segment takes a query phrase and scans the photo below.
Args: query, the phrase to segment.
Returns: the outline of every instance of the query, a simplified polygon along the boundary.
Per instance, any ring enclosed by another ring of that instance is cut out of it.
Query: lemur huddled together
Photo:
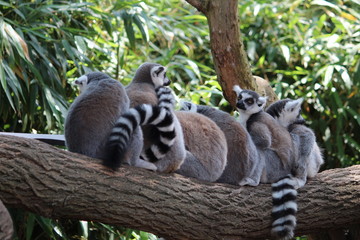
[[[247,185],[256,186],[262,183],[272,183],[273,211],[272,234],[278,239],[291,239],[295,233],[297,205],[296,201],[297,189],[305,185],[307,179],[315,176],[324,160],[313,131],[304,125],[305,121],[300,115],[302,99],[293,100],[287,99],[277,101],[265,109],[266,97],[259,96],[256,92],[242,89],[238,86],[232,87],[237,96],[236,107],[240,115],[239,120],[228,113],[209,106],[199,105],[189,102],[183,102],[180,111],[175,110],[175,98],[169,86],[170,81],[166,75],[166,67],[155,63],[144,63],[138,69],[130,84],[124,87],[121,83],[100,72],[93,72],[82,76],[75,81],[80,90],[80,94],[71,105],[65,121],[65,137],[68,150],[96,158],[102,159],[104,165],[115,170],[123,164],[165,173],[176,173],[206,181],[232,184],[242,186]]]

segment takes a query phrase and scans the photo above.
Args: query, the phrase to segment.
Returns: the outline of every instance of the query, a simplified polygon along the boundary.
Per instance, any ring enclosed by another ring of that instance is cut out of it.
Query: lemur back
[[[227,164],[221,176],[216,182],[227,183],[235,185],[247,185],[256,186],[259,184],[264,166],[262,166],[263,162],[260,157],[255,145],[253,142],[251,137],[243,126],[232,116],[228,113],[208,106],[198,105],[188,102],[183,102],[182,110],[200,113],[215,122],[225,135],[228,147]]]
[[[65,126],[65,132],[66,144],[69,151],[80,153],[91,157],[103,159],[106,155],[105,148],[107,141],[114,124],[121,114],[129,109],[129,99],[123,86],[118,82],[110,78],[106,74],[94,72],[83,76],[77,80],[80,84],[85,84],[81,79],[86,79],[86,89],[81,86],[81,93],[74,101],[71,105],[66,117]],[[141,133],[137,133],[139,138]],[[90,77],[91,81],[87,81]]]
[[[65,124],[65,135],[67,147],[70,151],[77,152],[92,157],[103,159],[105,165],[116,169],[122,162],[131,165],[156,170],[156,166],[139,158],[143,145],[142,136],[142,132],[138,125],[143,124],[153,124],[160,130],[160,134],[167,131],[174,131],[173,121],[172,117],[165,108],[148,105],[143,105],[133,109],[129,109],[129,99],[123,86],[117,81],[112,79],[105,74],[99,72],[95,72],[82,76],[74,82],[79,85],[81,94],[75,100],[71,106],[68,113]],[[171,144],[171,137],[165,140]]]
[[[180,164],[170,170],[174,170],[178,169],[178,173],[191,177],[195,177],[203,180],[214,181],[219,178],[226,164],[227,145],[226,144],[225,138],[219,137],[214,140],[214,146],[219,146],[216,141],[224,140],[219,148],[215,148],[221,152],[217,153],[211,149],[208,158],[197,159],[205,153],[186,151],[185,146],[194,151],[200,147],[200,145],[207,146],[212,144],[206,144],[211,140],[206,138],[206,134],[211,135],[213,130],[208,133],[204,132],[201,133],[203,138],[196,138],[196,128],[201,129],[201,126],[197,126],[192,118],[201,118],[201,123],[206,124],[208,120],[203,120],[204,117],[200,115],[185,115],[176,111],[171,110],[178,123],[177,125],[178,129],[182,129],[183,135],[178,137],[177,136],[178,144],[175,143],[167,155],[160,161],[154,164],[158,164],[173,161],[181,157],[183,161],[175,161]],[[146,103],[154,103],[155,98],[157,103],[158,96],[154,90],[158,87],[168,85],[170,82],[166,76],[166,68],[158,64],[144,63],[137,71],[133,80],[126,89],[130,99],[133,104]],[[156,131],[151,130],[150,133],[144,131],[145,145],[152,140],[156,139]],[[214,124],[216,131],[218,131],[219,135],[223,134],[219,128]],[[206,149],[201,150],[204,152],[210,151]],[[217,160],[214,156],[220,156]],[[207,163],[208,159],[210,159],[210,164]],[[139,86],[143,84],[140,88]],[[209,164],[205,166],[204,164]]]
[[[179,120],[183,130],[185,145],[187,149],[187,154],[184,162],[176,172],[182,175],[208,181],[214,181],[219,178],[223,171],[226,163],[226,158],[227,146],[225,137],[217,125],[211,120],[197,113],[183,112],[175,111],[174,113]],[[159,100],[159,106],[167,107],[168,109],[173,110],[175,101],[172,93],[170,89],[166,87],[159,87],[155,90]],[[211,155],[209,157],[209,152],[205,149],[213,149],[210,151]]]
[[[176,111],[175,113],[183,129],[184,139],[187,151],[189,152],[184,163],[177,172],[182,175],[212,182],[217,180],[222,174],[225,168],[227,161],[227,154],[228,150],[225,135],[217,125],[211,120],[198,113]]]

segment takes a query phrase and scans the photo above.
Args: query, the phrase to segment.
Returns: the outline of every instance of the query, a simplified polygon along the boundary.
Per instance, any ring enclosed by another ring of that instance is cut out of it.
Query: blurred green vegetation
[[[173,0],[124,1],[118,0],[67,1],[57,0],[10,0],[0,2],[0,131],[59,133],[63,131],[64,116],[69,105],[78,92],[72,85],[74,79],[89,71],[100,70],[119,80],[125,85],[129,82],[138,66],[145,61],[156,62],[168,66],[168,75],[173,80],[172,85],[179,99],[185,99],[202,104],[209,104],[226,110],[229,106],[223,98],[213,66],[209,43],[209,33],[206,18],[185,2]],[[311,0],[303,1],[239,0],[240,27],[254,74],[270,80],[280,98],[305,97],[303,112],[309,124],[314,130],[323,149],[326,162],[324,168],[343,167],[359,163],[360,147],[360,4],[358,0],[338,1]],[[17,239],[157,239],[152,234],[112,227],[96,223],[56,221],[14,210]]]

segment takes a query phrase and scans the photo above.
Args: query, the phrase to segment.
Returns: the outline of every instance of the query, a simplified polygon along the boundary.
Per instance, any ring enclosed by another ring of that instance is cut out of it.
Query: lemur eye
[[[242,98],[242,96],[240,94],[238,97],[238,100],[241,100]]]
[[[245,101],[248,105],[252,105],[254,102],[255,101],[251,98],[246,99]]]
[[[160,67],[155,71],[156,75],[159,75],[164,69],[164,67]]]

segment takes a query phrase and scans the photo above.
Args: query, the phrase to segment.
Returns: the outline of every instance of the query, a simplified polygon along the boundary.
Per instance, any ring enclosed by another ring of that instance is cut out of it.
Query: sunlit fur
[[[296,123],[303,124],[304,120],[302,116],[301,115],[301,105],[304,99],[300,98],[296,100],[286,99],[278,101],[277,101],[268,107],[266,111],[276,119],[282,126],[286,128],[292,124]]]
[[[262,97],[257,94],[256,92],[247,90],[242,90],[238,85],[234,85],[233,89],[237,95],[237,100],[236,107],[240,114],[239,119],[240,123],[245,127],[246,127],[246,123],[251,115],[252,115],[261,111],[262,111],[265,106],[266,102],[266,97]]]

